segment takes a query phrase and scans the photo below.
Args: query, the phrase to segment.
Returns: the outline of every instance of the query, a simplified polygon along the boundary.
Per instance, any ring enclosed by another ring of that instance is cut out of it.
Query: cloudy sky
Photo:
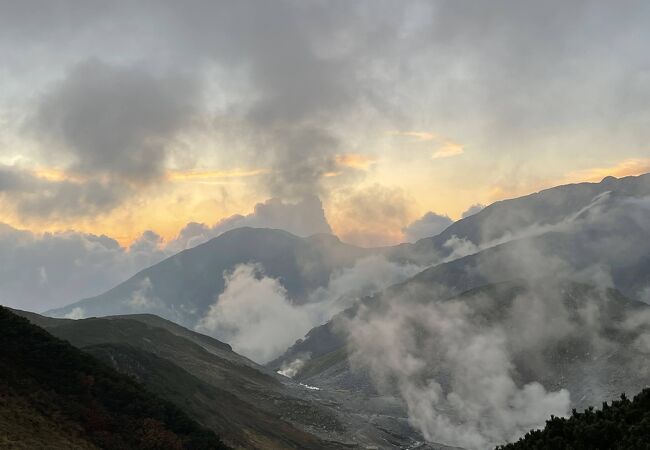
[[[475,206],[561,184],[650,171],[650,26],[650,3],[583,1],[282,1],[22,1],[0,0],[0,221],[7,230],[25,230],[34,233],[72,231],[111,237],[125,250],[132,244],[158,246],[241,224],[281,226],[302,234],[333,231],[345,240],[362,245],[383,245],[430,235]],[[319,217],[321,199],[326,219]]]

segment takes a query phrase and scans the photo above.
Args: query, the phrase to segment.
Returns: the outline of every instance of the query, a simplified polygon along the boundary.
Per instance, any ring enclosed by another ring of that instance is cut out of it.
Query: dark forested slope
[[[568,418],[553,417],[548,420],[544,429],[531,431],[517,442],[498,447],[502,450],[581,449],[650,449],[650,389],[645,389],[631,400],[622,395],[620,400],[614,401],[610,404],[604,402],[600,410],[595,410],[591,408],[579,413],[574,410],[572,416]]]
[[[171,403],[155,396],[129,377],[120,374],[68,343],[56,338],[5,308],[0,307],[0,413],[0,447],[5,448],[50,448],[171,449],[213,449],[226,448],[213,432],[204,428]]]

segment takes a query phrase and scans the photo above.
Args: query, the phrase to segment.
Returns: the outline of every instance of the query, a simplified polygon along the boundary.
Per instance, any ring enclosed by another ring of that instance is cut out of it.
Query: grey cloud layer
[[[25,231],[18,230],[0,223],[0,262],[3,269],[0,272],[0,303],[20,309],[40,311],[88,296],[94,295],[119,283],[139,269],[159,261],[166,255],[158,248],[144,248],[140,245],[134,246],[131,251],[121,247],[111,237],[72,232],[38,235]]]
[[[479,212],[486,207],[485,206],[485,205],[476,203],[472,205],[466,210],[461,213],[461,218],[466,218],[475,214]]]
[[[65,2],[2,2],[4,52],[11,56],[22,47],[30,50],[20,68],[37,68],[44,55],[60,52],[60,65],[95,57],[110,65],[73,69],[70,76],[76,80],[81,72],[94,79],[115,78],[102,90],[93,89],[87,103],[68,89],[49,99],[54,103],[62,101],[71,108],[63,115],[66,122],[38,121],[66,140],[80,170],[110,169],[132,179],[157,175],[166,157],[160,146],[184,122],[188,106],[183,95],[200,88],[197,80],[210,78],[210,68],[217,66],[223,75],[217,81],[227,105],[216,114],[236,116],[251,145],[250,153],[233,157],[267,162],[274,170],[265,185],[271,195],[294,198],[322,191],[321,177],[332,170],[335,153],[348,150],[349,142],[341,131],[357,118],[376,127],[403,128],[423,126],[447,129],[490,151],[496,163],[504,155],[524,162],[531,151],[521,149],[545,143],[545,134],[554,133],[570,140],[577,128],[594,125],[592,155],[600,155],[613,145],[634,145],[647,137],[647,128],[637,124],[648,117],[647,102],[646,52],[648,3],[631,1],[621,8],[614,4],[578,1],[566,2],[501,1],[486,3],[417,1],[305,2],[219,1],[116,3],[112,4]],[[115,113],[115,102],[136,97],[119,119],[105,116],[99,121],[79,111]],[[169,70],[191,75],[189,84],[152,75]],[[112,65],[147,67],[148,74],[136,68],[116,73]]]
[[[94,60],[85,60],[73,66],[62,80],[51,84],[36,100],[33,112],[26,121],[25,128],[40,140],[42,157],[47,163],[63,165],[71,179],[56,180],[40,178],[16,166],[0,166],[0,193],[4,202],[14,207],[19,216],[46,218],[50,217],[65,218],[96,215],[109,212],[128,198],[132,198],[142,188],[163,179],[166,163],[170,155],[170,143],[177,133],[189,125],[198,108],[196,101],[197,87],[187,79],[171,76],[154,75],[142,67],[118,66],[110,65]]]
[[[243,215],[238,214],[225,218],[210,226],[205,224],[193,222],[181,229],[177,238],[168,244],[168,248],[177,251],[195,246],[229,230],[241,227],[274,228],[288,231],[293,234],[304,237],[321,233],[330,234],[332,230],[327,220],[320,200],[316,197],[306,197],[296,203],[286,203],[277,198],[270,199],[263,203],[258,203],[251,214]]]
[[[403,231],[408,242],[414,242],[420,239],[437,235],[454,222],[447,215],[440,215],[430,211],[420,218],[413,222],[403,229]]]
[[[38,101],[35,113],[29,123],[29,127],[43,137],[44,141],[59,144],[62,154],[72,159],[70,168],[73,172],[85,175],[105,175],[123,181],[140,184],[162,176],[167,157],[168,143],[175,133],[188,124],[196,110],[195,99],[195,85],[186,79],[153,75],[143,68],[113,66],[94,60],[88,60],[75,65],[62,81],[53,85]]]
[[[19,216],[31,218],[69,217],[77,217],[104,213],[119,205],[121,201],[131,190],[125,185],[109,180],[90,180],[81,182],[64,180],[49,180],[37,177],[31,172],[12,166],[0,166],[0,199],[5,207],[12,207]]]
[[[58,233],[35,234],[0,224],[0,304],[26,310],[43,311],[102,293],[122,282],[137,272],[177,252],[200,244],[228,230],[244,226],[278,228],[303,236],[331,232],[318,198],[310,198],[294,204],[272,199],[257,205],[251,214],[231,216],[211,226],[191,222],[183,228],[176,239],[166,243],[154,231],[146,231],[127,248],[120,247],[117,241],[109,237],[71,231]],[[0,191],[8,187],[5,177],[0,179],[6,182],[0,186]],[[143,303],[136,298],[135,306]]]

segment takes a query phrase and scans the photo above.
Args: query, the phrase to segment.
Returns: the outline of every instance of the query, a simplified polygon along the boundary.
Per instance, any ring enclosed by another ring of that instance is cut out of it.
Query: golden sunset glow
[[[650,172],[650,158],[632,158],[630,159],[625,159],[609,167],[597,167],[575,171],[568,174],[567,179],[576,182],[582,181],[597,182],[608,176],[618,177],[635,176]]]
[[[412,449],[609,448],[647,448],[649,416],[639,413],[650,389],[650,1],[520,0],[234,0],[162,1],[0,0],[0,342],[0,447],[31,448],[282,449]]]
[[[432,156],[433,159],[447,158],[450,157],[461,155],[464,153],[464,149],[461,145],[451,142],[446,142],[441,145],[441,147],[434,152]]]
[[[263,200],[263,196],[256,194],[257,185],[249,180],[272,174],[271,169],[255,169],[168,171],[166,177],[168,184],[156,193],[146,190],[137,198],[105,214],[83,218],[26,218],[9,209],[0,211],[0,221],[19,228],[27,228],[37,232],[52,232],[69,229],[111,236],[127,247],[143,230],[153,229],[166,240],[172,240],[188,221],[211,224],[233,214],[249,212],[255,203]],[[621,177],[650,172],[650,160],[641,158],[625,159],[608,167],[596,167],[574,171],[558,177],[515,186],[506,184],[487,186],[483,189],[459,190],[442,184],[429,174],[438,169],[434,166],[428,167],[417,161],[396,164],[389,159],[380,162],[375,156],[356,154],[338,154],[335,161],[340,167],[366,172],[364,186],[380,183],[390,186],[403,186],[400,192],[414,203],[402,216],[365,225],[361,219],[348,217],[351,206],[345,206],[347,190],[335,190],[332,195],[324,199],[327,216],[335,233],[351,241],[366,245],[374,243],[389,244],[402,240],[402,228],[417,217],[424,208],[446,212],[452,217],[458,217],[469,204],[488,203],[531,193],[563,183],[596,182],[609,175]],[[84,178],[54,168],[39,168],[30,173],[41,179],[51,181],[83,182]],[[462,147],[451,145],[438,150],[441,154],[433,160],[462,154]],[[324,174],[325,178],[339,178],[343,173],[339,171]],[[233,192],[233,188],[241,191],[239,195],[228,194],[226,203],[222,199],[225,192]],[[363,201],[377,200],[371,195]],[[430,196],[431,191],[438,193],[434,198]],[[391,176],[387,178],[386,171],[391,171]]]
[[[360,154],[340,154],[335,156],[335,160],[338,165],[355,169],[363,170],[367,170],[373,165],[377,163],[377,159],[368,155]]]
[[[33,174],[35,176],[42,179],[52,181],[73,181],[80,179],[69,174],[62,170],[51,168],[39,168],[34,171]]]
[[[638,68],[647,66],[645,45],[629,47],[629,35],[597,33],[561,21],[547,48],[528,27],[512,28],[504,21],[513,11],[446,17],[452,24],[461,16],[468,20],[433,37],[447,11],[430,4],[401,3],[398,15],[379,5],[367,9],[346,5],[349,23],[338,17],[320,21],[320,7],[312,3],[299,10],[306,20],[267,29],[254,22],[227,32],[210,26],[199,33],[218,46],[198,45],[183,13],[168,5],[155,8],[167,11],[150,17],[152,29],[133,27],[141,13],[116,7],[115,23],[94,15],[79,20],[97,33],[96,40],[81,39],[87,31],[64,24],[51,24],[53,40],[31,32],[33,24],[8,32],[3,57],[7,64],[0,99],[0,223],[38,233],[70,230],[109,235],[126,246],[150,229],[169,242],[193,221],[209,227],[234,217],[256,216],[258,205],[289,205],[317,197],[333,232],[351,242],[371,246],[404,241],[403,229],[429,212],[457,219],[471,206],[524,195],[564,183],[597,182],[607,176],[620,177],[650,172],[649,129],[642,93],[647,90]],[[479,40],[470,33],[483,28],[483,20],[494,21]],[[555,62],[551,72],[537,55],[537,45],[545,60]],[[513,43],[535,47],[512,52]],[[385,36],[386,42],[368,40],[368,36]],[[565,49],[564,42],[577,42],[578,48]]]

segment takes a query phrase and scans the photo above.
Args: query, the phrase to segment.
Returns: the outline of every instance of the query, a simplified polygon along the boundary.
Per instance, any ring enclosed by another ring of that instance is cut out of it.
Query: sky
[[[551,1],[274,1],[17,1],[0,0],[0,218],[6,236],[20,234],[28,240],[72,238],[107,243],[109,251],[128,252],[131,248],[180,249],[207,236],[238,225],[277,226],[302,235],[331,231],[346,241],[365,246],[389,245],[434,234],[455,220],[487,204],[564,183],[599,180],[608,175],[634,175],[650,171],[650,31],[649,2]]]

